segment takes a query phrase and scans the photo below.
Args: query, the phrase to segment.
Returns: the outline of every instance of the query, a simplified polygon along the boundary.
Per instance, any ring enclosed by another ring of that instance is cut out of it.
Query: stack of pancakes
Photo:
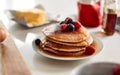
[[[41,46],[43,51],[48,52],[52,54],[55,54],[61,56],[78,56],[82,55],[85,51],[85,47],[91,45],[93,43],[93,39],[85,28],[82,26],[81,27],[79,30],[70,32],[62,32],[59,30],[57,25],[50,25],[52,26],[45,27],[43,30],[43,32],[45,36],[44,41],[42,41],[42,45]]]

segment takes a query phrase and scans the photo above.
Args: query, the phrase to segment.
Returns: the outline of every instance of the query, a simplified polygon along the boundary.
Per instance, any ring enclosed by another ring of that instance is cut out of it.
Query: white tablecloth
[[[34,28],[31,29],[24,27],[18,25],[13,22],[9,23],[8,19],[3,14],[5,13],[1,13],[0,18],[4,24],[8,31],[13,37],[15,41],[16,45],[20,51],[24,59],[28,65],[33,75],[70,75],[72,70],[76,67],[85,63],[90,62],[98,62],[102,61],[111,62],[115,62],[120,63],[120,33],[116,32],[115,33],[114,35],[110,36],[102,36],[98,33],[101,31],[101,26],[100,26],[96,28],[87,28],[87,29],[102,41],[104,46],[101,52],[97,55],[89,59],[84,60],[72,61],[65,61],[55,60],[47,58],[44,57],[38,54],[33,50],[32,45],[32,41],[34,38],[34,34],[39,34],[42,27]],[[0,7],[2,12],[5,9],[23,9],[24,7],[27,8],[31,8],[35,6],[35,4],[39,4],[40,3],[45,6],[46,11],[47,11],[53,14],[58,15],[56,14],[68,15],[73,14],[77,14],[77,8],[76,1],[78,0],[39,0],[41,1],[37,0],[1,0],[0,3]],[[22,2],[23,1],[25,2]]]

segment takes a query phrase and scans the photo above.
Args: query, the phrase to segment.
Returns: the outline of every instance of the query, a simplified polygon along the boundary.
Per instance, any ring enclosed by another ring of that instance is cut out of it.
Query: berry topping
[[[114,65],[113,68],[113,74],[111,75],[120,75],[120,67],[116,65]]]
[[[75,30],[77,30],[81,27],[81,23],[77,21],[73,21],[75,22],[73,23],[75,27]]]
[[[65,20],[60,22],[60,23],[59,29],[62,31],[70,31],[79,30],[81,26],[81,22],[80,24],[79,21],[74,21],[69,17],[68,16]]]
[[[65,20],[65,21],[67,24],[72,23],[73,25],[73,20],[69,17],[68,16]]]
[[[91,55],[95,52],[95,48],[92,46],[87,46],[85,50],[85,53],[83,54],[87,55]]]
[[[68,26],[67,24],[60,24],[60,30],[62,31],[66,31]]]
[[[65,21],[61,21],[60,24],[66,24],[66,22]]]
[[[72,24],[68,24],[67,30],[70,31],[74,31],[75,30],[75,26]]]
[[[38,45],[42,42],[41,41],[40,39],[36,39],[35,42],[36,45]]]

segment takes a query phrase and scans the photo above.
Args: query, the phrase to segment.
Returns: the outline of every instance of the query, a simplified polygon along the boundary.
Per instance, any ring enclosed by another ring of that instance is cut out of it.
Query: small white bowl
[[[119,70],[120,72],[120,64],[119,63],[105,62],[96,62],[94,63],[89,63],[81,65],[76,68],[72,71],[71,75],[113,75],[113,73],[116,66]]]

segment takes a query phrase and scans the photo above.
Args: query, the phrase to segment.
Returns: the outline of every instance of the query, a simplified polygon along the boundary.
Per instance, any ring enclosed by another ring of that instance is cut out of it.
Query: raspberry
[[[92,46],[87,46],[85,50],[85,53],[83,54],[87,55],[91,55],[95,52],[95,48]]]
[[[77,21],[74,21],[75,30],[77,30],[81,27],[81,23]]]
[[[60,30],[62,31],[66,31],[68,26],[67,24],[60,24]]]
[[[69,18],[70,17],[65,18],[64,22],[65,21],[66,23],[69,19]]]
[[[113,68],[113,74],[111,75],[120,75],[120,67],[116,65],[114,65]]]

